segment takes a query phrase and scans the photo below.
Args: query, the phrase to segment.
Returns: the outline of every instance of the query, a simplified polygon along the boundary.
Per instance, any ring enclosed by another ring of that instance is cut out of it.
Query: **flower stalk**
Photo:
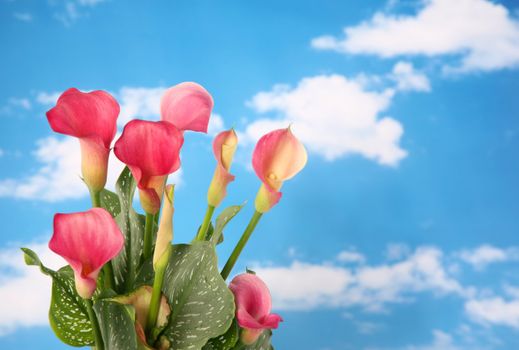
[[[208,205],[204,218],[203,222],[200,228],[196,237],[196,240],[200,241],[204,241],[206,237],[207,231],[209,227],[215,208],[214,206]]]
[[[244,247],[248,241],[252,233],[256,227],[263,214],[257,211],[255,211],[245,230],[230,256],[221,272],[221,275],[224,280],[226,280],[233,268]]]
[[[104,345],[99,326],[96,316],[94,312],[91,299],[84,299],[85,304],[88,315],[92,326],[95,342],[95,349],[98,350],[104,350]]]
[[[154,214],[146,213],[145,226],[144,238],[143,249],[143,259],[146,260],[152,256],[152,244],[153,234],[154,218]]]

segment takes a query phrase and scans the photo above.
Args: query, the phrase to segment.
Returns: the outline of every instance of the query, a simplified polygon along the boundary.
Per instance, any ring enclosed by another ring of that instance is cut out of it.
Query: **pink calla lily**
[[[50,126],[55,132],[79,138],[81,147],[82,171],[83,178],[91,191],[97,192],[103,189],[106,183],[109,152],[111,143],[116,133],[116,123],[120,108],[116,100],[107,92],[98,90],[87,93],[82,92],[74,88],[69,88],[59,98],[56,105],[46,113]]]
[[[208,204],[214,207],[218,206],[226,195],[226,191],[227,185],[235,179],[234,175],[230,174],[230,168],[238,143],[238,139],[234,129],[229,129],[231,130],[224,131],[218,134],[213,141],[213,150],[216,161],[217,159],[217,164],[213,178],[209,187],[207,198],[208,200]]]
[[[179,153],[183,144],[183,135],[175,126],[170,123],[162,121],[155,122],[139,120],[132,120],[125,127],[121,136],[115,144],[114,152],[118,159],[128,166],[137,182],[142,208],[149,214],[156,214],[159,210],[165,182],[168,175],[179,169],[180,165]]]
[[[238,324],[242,329],[241,336],[241,340],[244,344],[249,345],[255,342],[264,329],[277,329],[279,322],[283,321],[279,315],[271,313],[272,302],[270,292],[267,286],[259,277],[254,274],[248,273],[237,275],[228,286],[234,295],[236,306],[236,316]]]
[[[211,96],[201,85],[191,82],[184,82],[169,88],[164,94],[161,101],[161,119],[169,122],[176,126],[181,131],[189,130],[207,133],[209,120],[213,106],[213,100]]]
[[[282,193],[279,191],[284,181],[293,177],[305,167],[307,160],[307,154],[305,149],[301,142],[294,136],[290,128],[272,131],[260,138],[254,150],[252,164],[255,171],[263,184],[259,191],[255,202],[256,210],[261,213],[268,211],[280,200]]]
[[[97,278],[102,267],[119,253],[124,244],[124,237],[111,215],[104,208],[94,208],[84,212],[65,214],[55,214],[54,219],[54,232],[48,246],[51,250],[65,259],[74,271],[76,290],[81,297],[88,299],[92,296],[96,288]]]

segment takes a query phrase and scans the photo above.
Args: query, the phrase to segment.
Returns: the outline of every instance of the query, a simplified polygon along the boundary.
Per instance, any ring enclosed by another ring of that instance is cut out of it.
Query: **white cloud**
[[[346,250],[344,251],[343,251],[338,254],[336,259],[341,262],[348,263],[364,263],[366,259],[364,255],[356,251],[352,250]]]
[[[400,140],[403,133],[403,126],[393,118],[380,116],[389,106],[394,95],[394,89],[386,89],[379,92],[367,91],[360,82],[338,75],[321,75],[302,79],[295,88],[285,85],[277,85],[270,91],[257,93],[248,104],[259,113],[277,112],[281,115],[276,119],[258,119],[247,127],[241,136],[253,142],[271,129],[286,127],[291,123],[295,133],[311,151],[331,160],[350,154],[358,154],[384,165],[396,166],[408,153],[400,147]]]
[[[210,136],[216,136],[217,134],[225,129],[225,126],[223,118],[218,114],[213,113],[210,118],[208,126],[208,130],[207,134]]]
[[[50,106],[55,104],[61,94],[61,92],[39,92],[36,97],[36,101],[40,104],[44,105],[45,106]]]
[[[414,345],[408,346],[403,349],[407,350],[462,350],[462,348],[454,344],[453,337],[449,334],[440,330],[433,330],[433,340],[431,344],[418,346]]]
[[[13,12],[13,17],[18,20],[24,22],[32,22],[34,18],[32,14],[31,13],[23,12],[15,12],[14,14]]]
[[[54,13],[54,17],[68,27],[74,23],[80,18],[88,15],[87,8],[93,8],[101,3],[106,2],[106,0],[68,0],[61,2],[53,1],[49,1],[49,4],[54,7],[57,7],[57,11]]]
[[[318,264],[313,264],[297,261],[288,266],[260,266],[254,268],[258,275],[265,280],[271,291],[276,309],[283,309],[301,310],[327,307],[344,307],[358,305],[369,311],[381,311],[390,303],[399,303],[409,301],[415,293],[430,292],[437,296],[451,294],[457,295],[461,297],[472,295],[472,290],[464,287],[447,272],[443,264],[443,254],[439,249],[431,247],[419,247],[407,258],[397,262],[372,266],[366,265],[356,268],[349,268],[328,263]]]
[[[488,298],[472,299],[467,301],[465,305],[465,310],[468,315],[473,321],[485,324],[489,324],[507,326],[514,328],[519,329],[519,299],[506,300],[501,297],[492,297]]]
[[[149,120],[151,119],[158,120],[160,117],[160,100],[166,88],[162,87],[147,88],[141,87],[122,87],[116,96],[121,106],[121,112],[118,121],[118,125],[122,126],[132,119],[145,119]]]
[[[431,88],[429,80],[425,74],[417,72],[412,64],[408,62],[401,61],[394,65],[391,77],[394,79],[397,84],[396,89],[403,91],[418,91],[427,92],[431,91]]]
[[[459,61],[454,67],[444,66],[447,70],[463,71],[488,70],[516,67],[519,63],[519,21],[513,17],[505,6],[486,0],[427,0],[421,2],[422,6],[415,15],[395,15],[382,12],[378,12],[369,20],[358,25],[344,28],[344,38],[338,38],[328,35],[312,39],[312,45],[315,49],[336,51],[353,54],[372,54],[387,58],[407,55],[442,56],[448,58],[459,57]]]
[[[0,197],[9,197],[21,199],[32,199],[53,202],[70,199],[76,199],[85,197],[89,195],[87,188],[81,179],[81,164],[80,149],[78,140],[72,137],[59,137],[51,136],[37,141],[37,148],[34,154],[37,161],[41,164],[32,175],[20,178],[0,179]],[[125,166],[111,152],[109,162],[107,188],[114,190],[116,180]],[[182,173],[181,169],[168,177],[168,183],[182,184]]]
[[[51,278],[43,275],[37,267],[33,266],[27,266],[24,264],[23,255],[19,248],[4,248],[0,249],[0,271],[4,272],[0,278],[0,308],[2,311],[0,314],[0,336],[13,332],[20,327],[41,326],[48,325],[48,310],[51,293]],[[56,269],[66,264],[60,257],[53,253],[48,249],[47,244],[32,244],[27,246],[36,252],[40,257],[45,265],[51,268]]]
[[[398,260],[403,258],[407,256],[411,253],[411,250],[409,246],[403,243],[391,243],[387,245],[386,252],[386,258],[389,260]]]
[[[519,249],[515,247],[511,247],[506,249],[502,249],[486,244],[478,247],[472,250],[464,250],[458,253],[461,260],[466,261],[464,262],[471,264],[475,268],[479,270],[484,269],[488,265],[493,263],[510,261],[513,260],[519,260]]]

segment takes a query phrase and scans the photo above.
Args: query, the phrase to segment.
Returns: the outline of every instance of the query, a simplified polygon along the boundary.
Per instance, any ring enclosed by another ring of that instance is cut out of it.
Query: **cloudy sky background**
[[[260,183],[250,168],[250,153],[258,137],[269,130],[290,125],[309,150],[309,164],[298,177],[284,185],[282,202],[263,218],[235,270],[251,267],[270,285],[276,310],[286,320],[274,334],[275,348],[310,350],[487,350],[519,348],[519,5],[514,1],[465,0],[265,1],[163,1],[65,0],[32,1],[0,0],[0,216],[0,349],[67,349],[54,337],[47,323],[50,282],[35,269],[25,268],[18,246],[33,247],[48,266],[61,267],[62,261],[46,249],[54,213],[86,210],[91,204],[81,179],[78,141],[51,133],[44,112],[53,106],[59,93],[70,87],[110,90],[121,104],[120,128],[131,118],[158,119],[160,97],[165,88],[183,81],[195,81],[207,87],[216,101],[209,135],[187,134],[182,156],[182,170],[170,179],[179,185],[176,195],[175,242],[188,242],[193,236],[205,211],[205,193],[214,168],[210,136],[232,125],[240,134],[240,147],[233,170],[237,177],[224,204],[229,205],[249,200],[249,204],[226,231],[226,240],[218,252],[225,262],[253,210],[251,202]],[[113,156],[108,188],[112,186],[122,166]]]

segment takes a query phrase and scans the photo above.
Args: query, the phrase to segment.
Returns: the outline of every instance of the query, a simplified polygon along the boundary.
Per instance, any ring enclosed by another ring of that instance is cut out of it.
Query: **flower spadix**
[[[49,124],[55,132],[79,138],[81,148],[82,170],[82,176],[90,191],[97,192],[103,189],[106,183],[108,160],[110,149],[110,145],[116,133],[116,121],[119,114],[120,108],[116,100],[108,93],[100,90],[84,93],[74,88],[69,88],[59,98],[56,105],[46,113]]]
[[[52,251],[61,256],[68,262],[74,272],[76,289],[81,298],[89,299],[95,291],[97,278],[102,267],[119,253],[124,243],[123,235],[111,215],[104,208],[94,208],[84,212],[65,214],[55,214],[54,219],[54,230],[53,235],[49,243],[49,247]]]
[[[166,265],[170,255],[171,249],[171,242],[173,238],[173,218],[174,208],[173,204],[174,198],[174,185],[167,185],[164,192],[165,198],[161,214],[161,216],[153,258],[153,265],[155,270]]]
[[[257,339],[264,329],[273,329],[277,328],[279,323],[282,319],[279,315],[271,313],[272,302],[270,292],[265,283],[257,276],[251,273],[246,273],[236,276],[229,285],[230,290],[234,293],[236,308],[236,317],[238,324],[242,329],[240,337],[241,341],[246,345],[253,344]]]
[[[213,142],[213,150],[217,163],[215,171],[207,195],[208,204],[214,207],[218,206],[226,195],[226,189],[229,182],[233,181],[235,177],[229,172],[231,165],[238,143],[238,139],[234,129],[221,132],[217,135]]]
[[[125,127],[121,136],[115,144],[114,152],[118,159],[128,166],[136,180],[139,191],[141,205],[147,214],[156,214],[159,210],[165,182],[168,175],[179,169],[180,165],[179,153],[183,143],[183,135],[173,124],[162,121],[157,122],[138,120],[132,120]]]
[[[166,90],[161,101],[161,119],[169,122],[176,126],[179,130],[183,131],[188,130],[206,133],[207,131],[209,120],[213,106],[213,100],[210,94],[200,85],[193,82],[183,82]]]
[[[307,161],[307,154],[303,145],[294,135],[290,128],[276,130],[269,133],[260,138],[254,150],[252,164],[254,169],[262,184],[256,198],[255,203],[256,210],[261,213],[268,212],[280,199],[282,194],[280,191],[284,181],[290,179],[303,169]]]

